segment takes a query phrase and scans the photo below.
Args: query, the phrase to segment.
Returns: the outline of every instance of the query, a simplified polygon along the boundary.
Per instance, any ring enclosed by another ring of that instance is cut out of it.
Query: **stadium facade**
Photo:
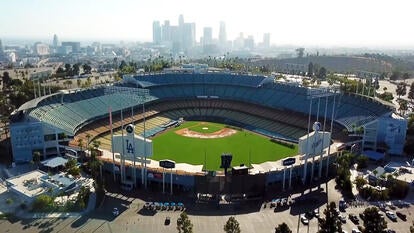
[[[239,126],[257,133],[298,143],[300,137],[308,133],[309,123],[315,121],[326,122],[333,119],[332,130],[330,124],[326,124],[326,131],[332,131],[333,140],[349,142],[348,132],[359,132],[355,137],[363,149],[378,150],[385,143],[390,154],[401,154],[405,139],[407,122],[394,114],[395,108],[372,98],[353,94],[341,93],[328,88],[318,90],[325,93],[334,93],[327,95],[322,95],[315,99],[310,98],[315,89],[285,83],[275,82],[274,78],[262,76],[216,72],[199,73],[186,71],[154,74],[130,75],[124,76],[122,82],[83,89],[67,90],[37,98],[24,104],[12,115],[11,139],[14,162],[31,162],[34,151],[39,151],[43,159],[64,153],[62,144],[77,147],[77,139],[82,138],[85,143],[91,142],[95,137],[109,133],[109,108],[112,112],[114,128],[121,128],[121,111],[131,111],[137,114],[134,118],[122,117],[125,124],[143,119],[142,109],[145,104],[145,117],[149,119],[161,113],[167,113],[172,118],[197,119],[218,121]],[[196,178],[188,174],[180,175],[176,173],[175,182],[186,187],[194,187]],[[283,172],[270,172],[263,179],[267,185],[285,179],[287,172],[284,168]],[[303,175],[303,169],[296,167],[287,174],[299,177]],[[104,168],[112,171],[111,164],[105,164]],[[150,179],[158,179],[153,173]]]

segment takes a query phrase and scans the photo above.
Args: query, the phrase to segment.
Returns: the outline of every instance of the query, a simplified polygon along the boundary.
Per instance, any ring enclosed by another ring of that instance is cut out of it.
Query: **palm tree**
[[[187,215],[186,212],[182,212],[177,220],[177,229],[179,233],[192,233],[193,231],[193,225]]]
[[[279,226],[275,228],[275,233],[292,233],[292,232],[286,223],[282,222],[284,223],[277,225]]]
[[[80,138],[76,141],[78,142],[78,146],[82,152],[83,148],[83,140],[84,139]]]
[[[238,222],[232,215],[228,220],[224,226],[224,231],[227,233],[239,233],[241,232],[239,223]]]
[[[33,154],[32,161],[37,167],[38,168],[39,168],[39,164],[41,159],[41,153],[38,151],[34,151]]]

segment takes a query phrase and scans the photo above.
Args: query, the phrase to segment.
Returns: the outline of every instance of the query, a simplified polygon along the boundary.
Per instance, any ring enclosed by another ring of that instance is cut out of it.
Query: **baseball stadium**
[[[203,72],[177,72],[150,74],[126,75],[120,82],[83,89],[66,90],[34,99],[21,106],[12,117],[11,137],[15,162],[31,161],[34,150],[41,151],[43,159],[70,151],[79,151],[86,148],[83,144],[100,141],[99,149],[103,152],[100,158],[104,163],[103,169],[123,182],[129,180],[138,187],[143,184],[158,187],[164,182],[172,182],[174,189],[203,193],[239,193],[254,195],[262,193],[266,187],[274,185],[284,189],[296,183],[306,182],[312,177],[327,173],[332,160],[328,157],[338,155],[339,146],[356,140],[348,135],[356,129],[377,122],[377,130],[366,130],[357,137],[363,148],[376,149],[378,139],[382,134],[380,119],[394,122],[393,107],[373,98],[359,95],[343,93],[337,88],[312,88],[277,81],[272,77],[233,73],[207,71]],[[112,137],[124,135],[123,127],[127,125],[134,125],[134,135],[150,142],[147,154],[135,155],[136,159],[122,159],[122,153],[113,153]],[[318,155],[312,155],[300,148],[300,142],[311,133],[313,122],[320,122],[320,131],[329,132],[328,146],[324,146]],[[224,176],[222,155],[231,155],[230,173]],[[158,163],[163,160],[174,161],[174,168],[165,170]],[[395,145],[388,145],[396,151],[404,136],[394,135]],[[294,158],[292,163],[283,163],[287,158]],[[125,173],[122,178],[122,168]]]

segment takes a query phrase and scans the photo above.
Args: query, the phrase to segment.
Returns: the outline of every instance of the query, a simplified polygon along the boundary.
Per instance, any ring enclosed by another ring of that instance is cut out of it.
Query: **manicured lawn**
[[[208,170],[221,170],[219,168],[221,161],[220,157],[222,153],[229,153],[233,154],[232,166],[237,166],[241,164],[249,165],[250,163],[261,163],[267,161],[274,161],[297,154],[297,146],[293,149],[286,147],[270,141],[269,138],[263,137],[248,131],[239,131],[231,136],[223,138],[211,139],[206,139],[192,138],[181,136],[175,133],[176,130],[184,128],[195,127],[201,129],[203,133],[202,127],[206,127],[210,128],[217,127],[216,131],[225,126],[215,123],[208,123],[208,126],[198,124],[201,122],[186,122],[180,126],[153,138],[153,146],[154,154],[153,159],[157,160],[164,159],[170,159],[179,162],[183,162],[196,165],[206,165]],[[197,131],[192,128],[191,130]]]

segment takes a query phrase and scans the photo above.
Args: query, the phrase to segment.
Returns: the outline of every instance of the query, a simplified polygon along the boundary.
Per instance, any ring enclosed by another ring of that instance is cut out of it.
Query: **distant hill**
[[[342,73],[360,71],[365,71],[378,73],[387,72],[391,72],[393,67],[391,63],[383,60],[371,57],[355,56],[307,56],[309,57],[297,58],[275,59],[258,59],[252,62],[258,66],[269,65],[269,67],[276,68],[276,70],[283,70],[287,68],[287,64],[298,64],[303,65],[302,67],[303,71],[307,71],[307,67],[310,62],[317,64],[326,68],[330,71],[338,72]]]

